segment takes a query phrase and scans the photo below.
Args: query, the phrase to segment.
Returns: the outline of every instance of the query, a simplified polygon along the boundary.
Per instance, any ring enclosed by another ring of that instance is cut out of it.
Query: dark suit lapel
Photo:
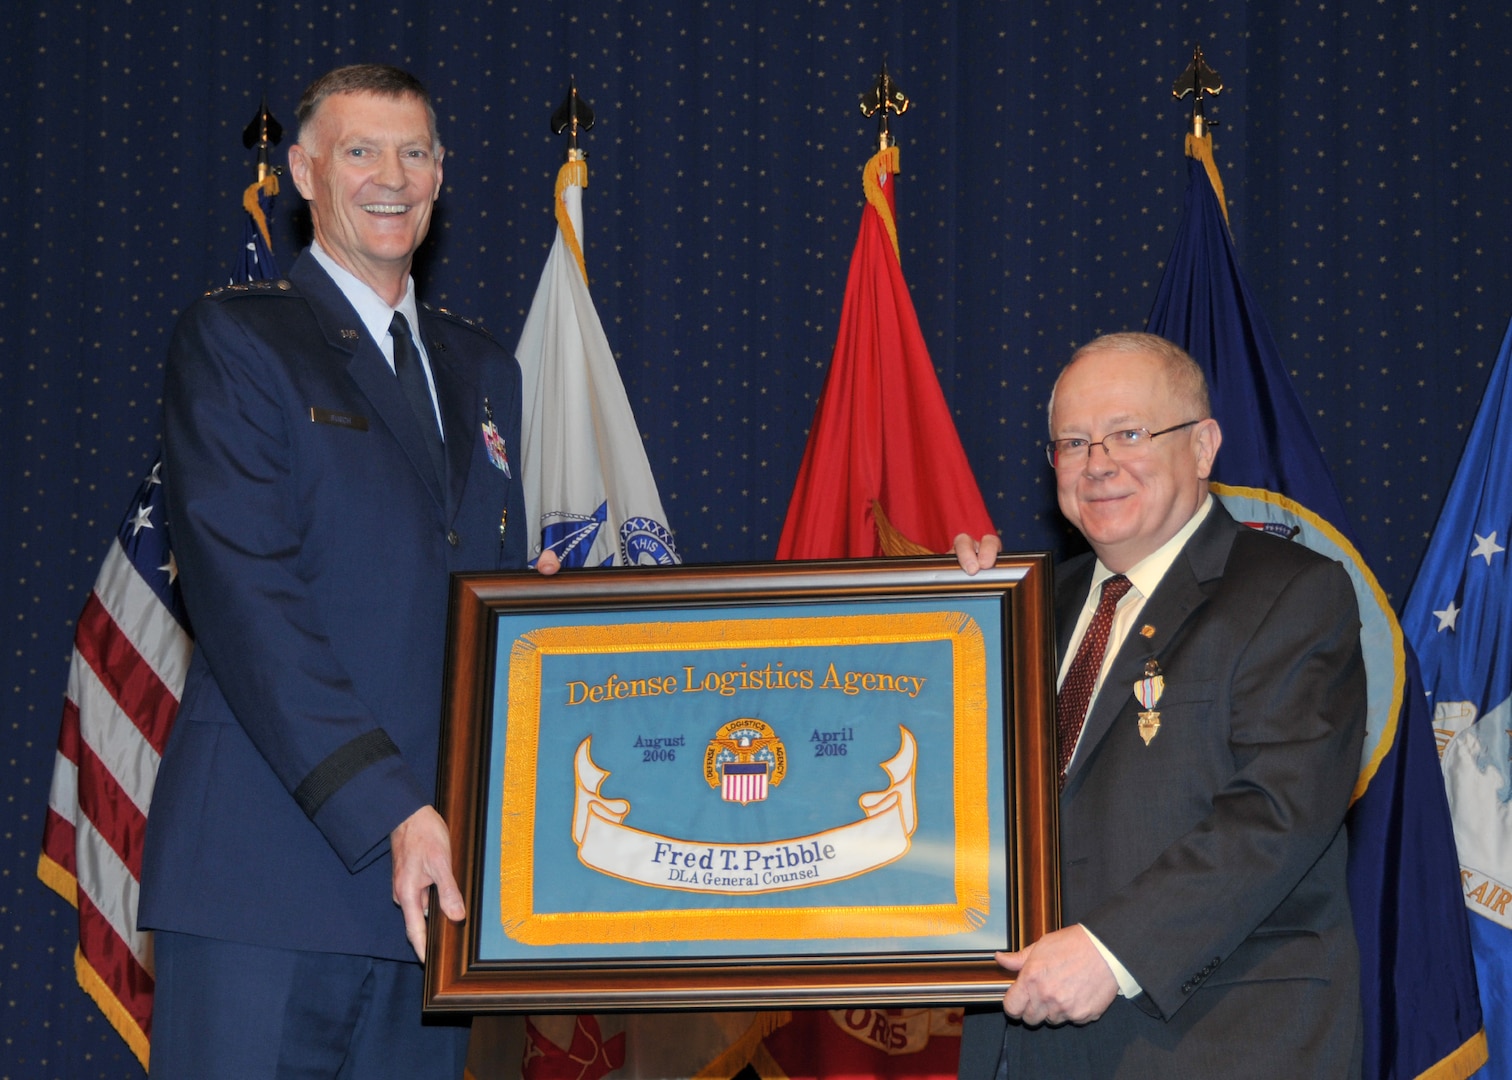
[[[444,426],[447,469],[447,517],[450,521],[458,510],[474,456],[474,441],[481,437],[482,407],[478,387],[468,379],[448,347],[448,337],[445,323],[433,317],[422,306],[420,316]]]
[[[1157,658],[1206,600],[1208,583],[1221,577],[1238,526],[1216,498],[1208,516],[1177,557],[1144,607],[1119,649],[1085,721],[1078,750],[1067,771],[1066,791],[1071,789],[1074,779],[1099,743],[1113,729],[1121,714],[1135,701],[1133,694],[1136,681],[1143,677],[1145,662]],[[1086,589],[1069,616],[1074,624]]]
[[[361,320],[342,292],[311,254],[304,252],[296,261],[289,275],[309,304],[330,346],[346,354],[348,372],[401,447],[439,506],[444,504],[443,493],[418,423],[393,371],[380,349],[367,332]]]

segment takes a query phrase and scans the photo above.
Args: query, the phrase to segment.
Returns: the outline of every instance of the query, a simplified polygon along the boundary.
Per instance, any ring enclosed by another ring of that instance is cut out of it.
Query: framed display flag
[[[426,1008],[465,1011],[772,1007],[996,1001],[1008,980],[991,956],[1054,930],[1058,914],[1053,727],[1053,650],[1048,556],[1010,556],[973,578],[941,558],[576,571],[548,579],[529,572],[454,576],[438,806],[452,828],[454,866],[470,912],[462,925],[431,912]]]

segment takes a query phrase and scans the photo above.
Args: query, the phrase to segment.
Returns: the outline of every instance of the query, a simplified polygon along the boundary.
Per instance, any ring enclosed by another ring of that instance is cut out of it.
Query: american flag
[[[79,944],[74,957],[78,981],[146,1067],[153,987],[152,935],[136,930],[139,876],[146,818],[160,758],[175,716],[193,645],[176,584],[176,570],[166,534],[159,461],[141,486],[106,557],[77,625],[38,872],[41,880],[78,908]]]
[[[767,794],[767,782],[769,767],[764,761],[755,763],[728,763],[723,766],[722,795],[725,800],[743,803],[765,800]]]
[[[77,980],[146,1069],[148,1063],[154,979],[151,933],[136,930],[141,859],[147,816],[159,762],[176,714],[193,643],[177,584],[177,573],[167,533],[158,459],[141,485],[110,548],[77,625],[38,870],[39,878],[78,910],[80,935],[74,963]],[[238,258],[238,277],[247,280],[279,277],[279,268],[264,239],[277,181],[253,183],[246,191],[248,245],[256,235],[254,258]],[[262,217],[261,227],[250,211],[254,204]]]

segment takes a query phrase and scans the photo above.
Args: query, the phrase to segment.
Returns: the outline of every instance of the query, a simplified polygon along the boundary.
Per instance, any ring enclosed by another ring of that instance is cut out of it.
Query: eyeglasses
[[[1122,462],[1137,460],[1149,454],[1154,438],[1201,423],[1200,418],[1172,426],[1153,433],[1144,428],[1129,429],[1113,432],[1096,441],[1080,438],[1068,438],[1050,441],[1044,445],[1048,461],[1055,468],[1074,468],[1086,463],[1093,445],[1101,445],[1111,460]]]

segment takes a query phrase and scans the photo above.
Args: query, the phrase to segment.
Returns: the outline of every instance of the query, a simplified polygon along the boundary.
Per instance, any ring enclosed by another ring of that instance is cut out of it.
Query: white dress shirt
[[[397,308],[390,307],[373,289],[339,264],[316,241],[311,244],[311,253],[352,305],[372,338],[379,345],[392,371],[395,365],[394,344],[390,328],[395,312],[403,314],[411,329],[411,333],[420,357],[436,418],[444,443],[445,431],[441,419],[429,357],[419,329],[418,309],[413,278],[408,278],[404,297]]]
[[[1148,598],[1159,584],[1184,546],[1209,514],[1213,501],[1210,493],[1185,525],[1162,546],[1125,572],[1132,586],[1117,604],[1107,646],[1088,706],[1088,716],[1097,699],[1107,672]],[[1056,686],[1063,682],[1100,601],[1102,583],[1116,574],[1099,560],[1095,563],[1089,591],[1061,664]],[[1107,962],[1118,982],[1120,997],[1133,998],[1141,992],[1141,987],[1129,972],[1094,934],[1083,925],[1083,930]],[[1071,761],[1081,746],[1080,733]]]

